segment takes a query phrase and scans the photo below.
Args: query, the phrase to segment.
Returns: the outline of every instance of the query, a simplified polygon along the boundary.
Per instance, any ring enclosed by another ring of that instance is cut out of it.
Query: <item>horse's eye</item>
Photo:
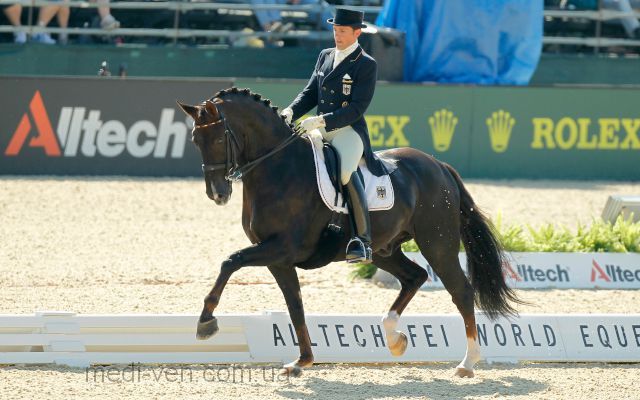
[[[223,138],[220,138],[216,140],[215,143],[218,144],[222,144],[223,142]]]

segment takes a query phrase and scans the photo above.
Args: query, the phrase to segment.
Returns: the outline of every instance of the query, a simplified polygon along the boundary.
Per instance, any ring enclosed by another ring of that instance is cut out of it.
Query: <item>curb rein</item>
[[[228,172],[225,175],[225,179],[230,182],[236,181],[241,181],[243,176],[253,169],[261,162],[280,151],[302,136],[298,133],[294,133],[273,149],[265,154],[252,161],[248,162],[242,166],[238,165],[237,155],[240,151],[237,137],[229,125],[223,113],[214,102],[213,104],[220,116],[220,120],[204,124],[197,125],[194,123],[193,129],[200,129],[223,123],[224,127],[226,155],[224,163],[206,164],[202,163],[202,169],[203,173],[211,172],[223,169]]]

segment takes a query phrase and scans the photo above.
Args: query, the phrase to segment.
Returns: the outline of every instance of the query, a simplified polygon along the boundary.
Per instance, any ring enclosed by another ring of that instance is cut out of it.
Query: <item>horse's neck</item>
[[[315,174],[311,173],[306,173],[313,170],[313,154],[309,144],[304,138],[299,138],[272,156],[267,158],[258,166],[249,173],[243,181],[245,187],[249,192],[255,196],[271,196],[275,193],[282,193],[286,191],[293,185],[301,185],[305,186],[307,181],[315,181]],[[286,175],[289,179],[282,179]],[[301,186],[300,190],[307,190]]]

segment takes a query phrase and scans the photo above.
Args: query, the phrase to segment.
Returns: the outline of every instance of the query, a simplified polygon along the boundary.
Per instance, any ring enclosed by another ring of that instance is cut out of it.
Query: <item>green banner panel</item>
[[[549,88],[442,86],[412,85],[379,83],[366,117],[374,150],[396,147],[410,146],[421,150],[451,164],[465,177],[488,178],[599,179],[640,180],[640,89],[610,88]],[[242,80],[236,82],[236,86],[247,87],[272,99],[281,107],[286,106],[304,86],[305,81],[268,81]]]
[[[640,179],[640,91],[620,89],[516,88],[474,88],[473,93],[473,121],[471,135],[473,149],[470,163],[472,176],[507,178],[517,177],[542,178]]]
[[[375,96],[366,114],[372,147],[376,150],[398,147],[413,147],[421,150],[453,165],[463,174],[467,174],[470,158],[470,136],[463,132],[470,132],[472,120],[471,107],[472,101],[467,87],[429,87],[427,91],[424,86],[378,83]],[[306,81],[272,81],[238,80],[235,86],[246,87],[271,99],[277,106],[286,107],[304,87]]]

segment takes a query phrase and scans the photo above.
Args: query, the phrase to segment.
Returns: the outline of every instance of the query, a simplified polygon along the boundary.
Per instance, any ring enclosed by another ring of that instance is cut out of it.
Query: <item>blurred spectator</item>
[[[314,4],[323,6],[322,16],[317,13],[309,13],[310,19],[315,22],[319,22],[318,27],[330,30],[331,26],[325,23],[326,19],[333,18],[331,6],[323,0],[251,0],[252,5],[258,5],[265,4],[274,5],[278,4],[283,5],[309,5]],[[254,10],[254,13],[261,27],[266,31],[281,32],[285,32],[293,28],[293,23],[287,23],[283,24],[281,14],[282,9],[274,10]],[[317,20],[321,17],[320,21]]]
[[[603,8],[623,12],[633,12],[633,8],[640,8],[640,0],[602,0]],[[640,22],[633,16],[619,18],[617,21],[622,24],[628,36],[635,39],[640,39]]]
[[[60,5],[56,5],[42,6],[39,11],[38,18],[38,26],[43,28],[47,26],[53,17],[57,15],[57,21],[60,28],[67,28],[69,19],[70,10],[68,4],[68,0],[62,0]],[[56,40],[51,37],[48,33],[37,33],[33,35],[32,41],[45,44],[55,44]],[[68,37],[66,33],[62,33],[57,36],[61,44],[66,44],[68,40]]]
[[[19,28],[21,27],[21,17],[22,7],[19,3],[7,6],[3,6],[3,11],[12,26]],[[27,39],[26,32],[22,31],[15,31],[14,34],[14,42],[20,44],[25,43]]]
[[[601,0],[602,8],[608,10],[623,12],[633,12],[633,8],[640,8],[640,0]],[[619,23],[624,27],[625,31],[630,38],[640,39],[640,22],[633,16],[629,16],[613,20],[611,20]],[[571,8],[578,9],[597,10],[599,7],[599,0],[563,0],[559,2],[561,8]]]
[[[96,2],[101,7],[98,7],[98,13],[101,19],[100,24],[102,29],[110,30],[120,28],[120,22],[114,18],[111,14],[109,4],[110,4],[110,0],[91,0],[92,2]]]

